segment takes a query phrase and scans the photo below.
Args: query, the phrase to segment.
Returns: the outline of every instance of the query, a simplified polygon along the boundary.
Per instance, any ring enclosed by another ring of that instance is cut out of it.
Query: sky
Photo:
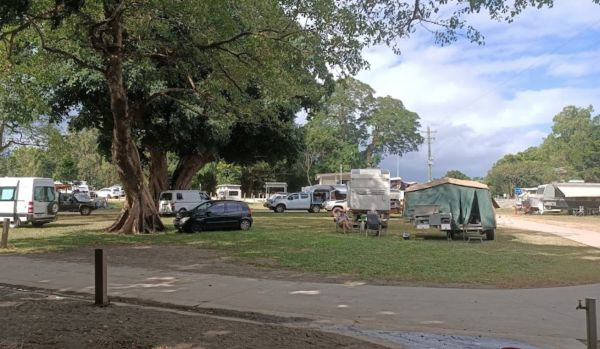
[[[485,46],[480,46],[464,39],[444,47],[435,45],[430,34],[423,30],[400,42],[401,54],[396,56],[388,47],[371,47],[363,53],[370,64],[370,69],[361,71],[356,77],[374,88],[378,96],[391,96],[402,101],[406,108],[419,114],[422,132],[429,126],[435,132],[432,144],[433,165],[432,178],[441,178],[448,170],[458,170],[471,177],[483,177],[496,161],[510,153],[516,153],[540,144],[551,131],[553,117],[569,104],[581,107],[595,106],[595,114],[600,113],[600,5],[593,4],[591,0],[557,1],[552,9],[528,9],[512,23],[495,22],[481,13],[467,18],[485,37]],[[395,177],[399,167],[399,176],[411,181],[424,181],[428,180],[427,159],[427,142],[419,150],[399,157],[394,155],[385,157],[379,167],[388,168]]]

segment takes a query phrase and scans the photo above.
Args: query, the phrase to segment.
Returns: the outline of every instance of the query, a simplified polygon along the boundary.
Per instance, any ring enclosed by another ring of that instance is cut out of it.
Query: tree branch
[[[90,69],[97,71],[103,74],[105,73],[105,70],[99,67],[89,63],[74,55],[70,53],[63,50],[46,45],[44,34],[38,24],[33,21],[31,22],[40,39],[43,49],[51,53],[59,55],[67,58],[72,60],[81,66]]]

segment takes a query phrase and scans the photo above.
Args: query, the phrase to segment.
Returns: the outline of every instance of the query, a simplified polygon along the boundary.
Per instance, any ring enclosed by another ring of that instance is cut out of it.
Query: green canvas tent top
[[[424,205],[439,205],[439,213],[452,213],[452,228],[459,230],[463,224],[474,224],[481,223],[483,230],[490,230],[496,228],[494,205],[487,185],[479,182],[449,178],[444,178],[426,183],[414,185],[406,189],[404,199],[404,217],[412,217],[417,206]]]

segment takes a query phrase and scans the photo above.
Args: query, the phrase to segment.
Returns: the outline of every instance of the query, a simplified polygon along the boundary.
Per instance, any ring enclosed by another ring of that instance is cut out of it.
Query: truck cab
[[[298,193],[292,193],[284,197],[275,200],[271,203],[269,208],[278,213],[282,213],[286,210],[307,210],[308,212],[317,213],[319,212],[322,206],[322,202],[314,197],[311,193],[300,192]]]

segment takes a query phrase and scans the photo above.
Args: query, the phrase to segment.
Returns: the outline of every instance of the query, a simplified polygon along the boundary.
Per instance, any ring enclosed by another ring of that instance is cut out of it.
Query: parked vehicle
[[[83,193],[79,194],[67,193],[59,193],[59,201],[58,203],[60,212],[78,212],[82,215],[86,216],[91,214],[91,212],[97,208],[95,202],[87,194]]]
[[[54,183],[53,179],[47,178],[21,177],[5,177],[0,179],[0,219],[8,218],[10,221],[10,227],[16,227],[31,222],[33,226],[41,226],[46,223],[56,220],[57,216],[58,206]]]
[[[200,204],[206,201],[210,200],[210,196],[205,192],[196,190],[171,190],[162,192],[159,198],[159,215],[170,215],[187,211],[193,209]]]
[[[337,216],[343,211],[348,211],[348,207],[347,200],[330,200],[326,202],[325,201],[324,207],[326,210],[332,212],[333,216]]]
[[[108,188],[103,188],[95,192],[98,197],[109,199],[116,198],[118,198],[122,196],[122,189],[121,189],[117,187],[110,187]]]
[[[388,170],[374,169],[351,169],[351,180],[348,187],[348,205],[351,211],[355,214],[365,214],[368,212],[374,211],[384,216],[386,220],[389,216],[391,195],[390,197],[390,175]]]
[[[286,210],[306,210],[309,212],[318,213],[322,207],[322,201],[318,198],[314,197],[311,193],[299,192],[301,193],[292,193],[282,198],[273,201],[269,207],[269,208],[278,213],[282,213]]]
[[[283,198],[288,196],[288,193],[282,192],[284,193],[277,193],[273,194],[267,199],[263,205],[265,207],[270,208],[271,205],[273,201]]]
[[[217,189],[217,193],[218,199],[223,200],[242,200],[242,196],[241,185],[231,184],[224,184],[222,185],[218,185],[216,189]]]
[[[174,224],[177,230],[190,233],[208,230],[234,229],[249,230],[253,222],[251,210],[246,203],[240,201],[228,200],[216,200],[214,201],[207,201],[199,205],[191,210],[178,213],[174,221]]]

